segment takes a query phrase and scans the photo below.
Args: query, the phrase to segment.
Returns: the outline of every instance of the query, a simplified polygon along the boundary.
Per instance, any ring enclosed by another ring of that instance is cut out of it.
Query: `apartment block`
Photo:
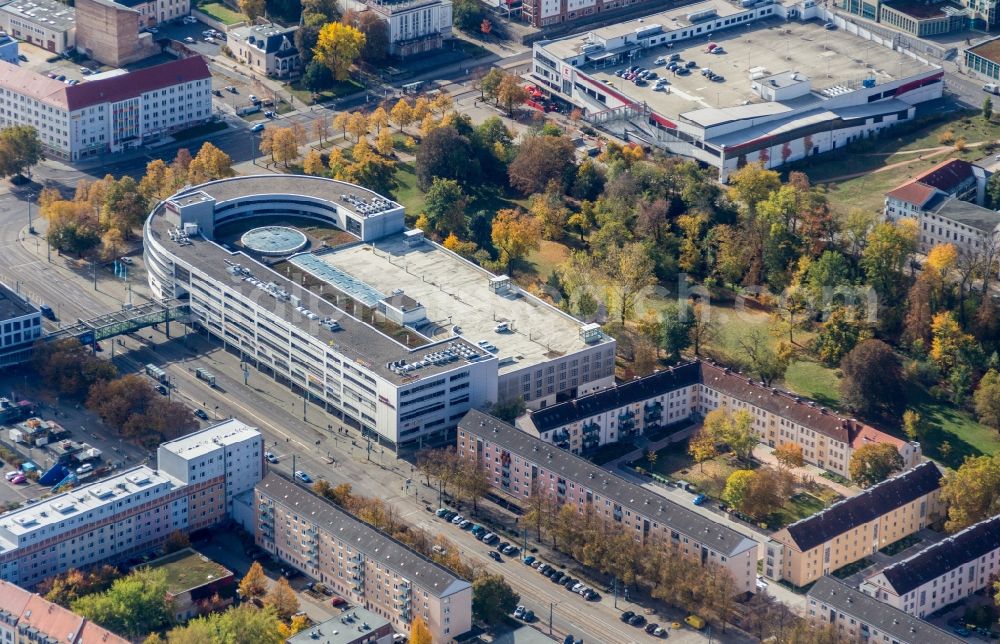
[[[860,589],[880,601],[917,617],[923,618],[948,604],[959,601],[993,584],[1000,572],[1000,515],[973,525],[929,547],[906,559],[887,567],[862,583]]]
[[[0,580],[0,640],[6,644],[129,644],[129,641],[66,609],[12,583]]]
[[[851,454],[860,447],[873,442],[894,444],[908,468],[920,462],[920,443],[904,441],[855,420],[843,417],[815,402],[757,381],[729,368],[705,361],[693,361],[571,400],[531,411],[517,420],[516,425],[525,432],[575,453],[581,453],[604,444],[629,439],[644,432],[667,425],[698,419],[718,407],[729,411],[746,410],[754,416],[754,428],[761,442],[773,447],[789,441],[801,445],[806,462],[848,477]]]
[[[0,61],[0,126],[29,125],[36,129],[47,156],[73,161],[123,151],[160,138],[163,134],[206,121],[212,116],[211,93],[211,75],[205,62],[199,55],[108,78],[87,81],[71,86],[24,68]]]
[[[187,444],[183,438],[169,444],[167,449],[160,452],[166,460],[156,470],[144,465],[122,471],[115,475],[0,515],[0,579],[29,587],[53,575],[106,562],[122,561],[159,546],[174,531],[188,532],[217,525],[227,517],[227,500],[240,488],[253,489],[247,482],[261,469],[260,433],[245,427],[238,431],[233,420],[194,434]]]
[[[829,576],[822,576],[807,593],[808,603],[808,619],[817,626],[832,625],[845,641],[856,642],[885,642],[895,644],[956,644],[962,640],[931,624],[879,601]]]
[[[452,36],[452,0],[407,0],[395,2],[384,2],[380,0],[345,0],[344,7],[359,12],[370,11],[386,23],[389,39],[389,54],[403,58],[440,49]]]
[[[159,469],[187,485],[225,478],[225,514],[232,514],[233,496],[252,490],[263,475],[263,438],[259,431],[236,419],[231,419],[160,445],[156,454]]]
[[[887,221],[896,222],[903,218],[911,218],[917,221],[919,232],[919,250],[926,252],[935,245],[951,243],[960,254],[976,256],[988,252],[994,256],[1000,246],[1000,213],[983,206],[985,196],[986,170],[960,159],[951,159],[940,164],[887,193],[885,199],[884,216]]]
[[[784,580],[801,587],[845,566],[861,559],[927,526],[943,512],[939,498],[942,473],[933,462],[928,461],[872,487],[853,497],[847,498],[814,515],[796,522],[775,533],[766,545],[764,574],[773,579]]]
[[[0,369],[30,361],[34,342],[42,336],[41,316],[39,308],[0,282]]]
[[[307,489],[272,471],[255,487],[257,514],[255,541],[260,547],[329,587],[350,602],[389,620],[398,631],[408,631],[412,619],[419,615],[428,624],[435,642],[446,642],[470,630],[472,590],[470,583],[390,537],[366,524]]]
[[[547,495],[558,504],[574,506],[582,516],[589,509],[608,521],[617,523],[634,534],[636,541],[670,544],[676,553],[701,562],[719,564],[732,575],[738,593],[754,590],[758,547],[754,540],[603,469],[569,452],[557,448],[483,412],[474,410],[465,416],[458,428],[457,451],[464,456],[477,459],[488,472],[491,488],[521,504],[534,492]]]

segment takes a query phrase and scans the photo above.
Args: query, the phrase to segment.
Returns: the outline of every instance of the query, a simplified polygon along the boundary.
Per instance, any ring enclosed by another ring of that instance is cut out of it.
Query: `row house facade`
[[[830,576],[824,576],[819,579],[807,593],[807,619],[818,627],[832,627],[843,641],[900,644],[958,644],[962,640],[931,624],[879,601]]]
[[[755,541],[733,530],[609,472],[569,452],[555,447],[483,412],[475,410],[465,416],[458,428],[457,451],[462,456],[476,459],[487,470],[491,487],[497,492],[522,503],[534,493],[546,495],[559,506],[568,505],[577,509],[581,516],[588,511],[633,533],[636,540],[643,543],[654,541],[671,545],[676,553],[704,564],[716,564],[727,570],[734,580],[736,593],[752,592],[754,588],[758,547]]]
[[[922,618],[953,602],[960,601],[985,588],[991,587],[1000,572],[1000,516],[996,516],[973,525],[901,561],[887,567],[861,584],[860,590],[873,597],[908,614]]]
[[[572,400],[529,412],[515,421],[518,428],[540,439],[579,454],[608,443],[632,439],[645,432],[678,423],[697,421],[710,411],[721,408],[732,412],[744,409],[754,417],[753,426],[761,442],[771,447],[790,442],[800,445],[806,462],[847,477],[853,451],[871,442],[890,443],[899,451],[907,468],[921,461],[920,443],[904,441],[855,420],[843,417],[813,401],[762,383],[723,366],[699,360],[677,366]]]
[[[428,626],[435,642],[447,642],[472,629],[472,588],[470,584],[439,565],[281,475],[270,471],[256,486],[254,496],[256,512],[255,541],[261,548],[327,586],[350,602],[389,620],[399,632],[408,632],[413,619],[419,615]]]
[[[845,566],[860,560],[893,543],[926,527],[943,514],[943,509],[939,498],[942,473],[933,462],[928,461],[867,489],[860,494],[843,500],[818,513],[794,523],[775,533],[765,546],[764,574],[769,578],[788,581],[797,586],[802,587]]]

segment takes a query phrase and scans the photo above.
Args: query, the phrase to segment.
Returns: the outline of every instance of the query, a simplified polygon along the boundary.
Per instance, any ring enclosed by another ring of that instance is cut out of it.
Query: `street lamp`
[[[34,234],[34,229],[32,225],[31,216],[31,201],[35,196],[34,192],[29,192],[26,196],[27,210],[28,228],[29,234]]]

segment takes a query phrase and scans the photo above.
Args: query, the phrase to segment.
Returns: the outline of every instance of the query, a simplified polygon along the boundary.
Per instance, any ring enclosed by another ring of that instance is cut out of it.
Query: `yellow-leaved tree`
[[[432,636],[428,627],[422,618],[418,614],[411,623],[411,629],[409,639],[410,644],[432,644]]]
[[[332,22],[323,26],[319,33],[316,45],[313,50],[314,56],[330,69],[337,81],[345,81],[348,77],[351,66],[359,56],[366,42],[366,36],[355,27],[337,22]]]

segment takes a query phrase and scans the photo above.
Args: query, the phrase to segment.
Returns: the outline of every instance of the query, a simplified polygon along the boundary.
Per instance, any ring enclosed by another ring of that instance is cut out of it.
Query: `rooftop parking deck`
[[[676,117],[686,112],[706,108],[722,108],[765,102],[751,88],[751,74],[769,75],[795,71],[811,80],[812,94],[791,101],[820,103],[822,90],[839,86],[851,87],[872,76],[880,84],[926,71],[929,67],[920,62],[840,30],[827,30],[818,22],[803,23],[768,20],[716,32],[706,37],[677,42],[670,48],[657,46],[638,52],[630,63],[610,63],[603,67],[588,64],[582,68],[583,72],[621,91],[632,99],[645,102],[655,112],[668,117]],[[643,88],[616,76],[615,71],[628,65],[636,65],[652,70],[670,82],[666,91],[653,91],[653,81]],[[694,61],[696,65],[688,76],[678,76],[653,61],[673,53],[679,54],[682,61]],[[700,68],[707,68],[724,77],[725,81],[711,81],[700,73]],[[709,41],[721,45],[726,53],[713,54],[706,51]]]
[[[368,285],[387,294],[399,289],[426,307],[429,328],[437,332],[424,331],[436,339],[452,334],[454,325],[459,327],[461,335],[473,344],[484,339],[497,347],[501,374],[587,347],[580,335],[582,322],[527,295],[499,294],[491,291],[489,285],[493,275],[430,243],[409,247],[401,234],[375,242],[374,251],[369,243],[342,247],[316,257],[343,272],[363,279]],[[508,321],[513,331],[499,333],[495,331],[497,323]]]

